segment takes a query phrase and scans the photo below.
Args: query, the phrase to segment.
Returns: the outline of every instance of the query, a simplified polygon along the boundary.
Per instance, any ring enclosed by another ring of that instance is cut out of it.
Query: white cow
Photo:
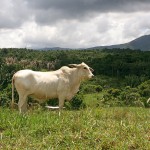
[[[45,100],[54,98],[58,98],[59,100],[59,109],[63,109],[64,101],[67,100],[71,100],[76,93],[78,92],[81,81],[92,78],[94,76],[92,73],[93,71],[94,70],[84,63],[80,63],[82,64],[70,64],[69,67],[65,66],[61,67],[59,70],[47,72],[41,72],[29,70],[21,70],[17,72],[13,75],[12,82],[12,107],[14,103],[14,87],[16,87],[16,89],[19,95],[19,100],[18,104],[19,110],[22,114],[23,113],[27,111],[27,97],[30,96],[36,99],[37,101],[42,102]]]

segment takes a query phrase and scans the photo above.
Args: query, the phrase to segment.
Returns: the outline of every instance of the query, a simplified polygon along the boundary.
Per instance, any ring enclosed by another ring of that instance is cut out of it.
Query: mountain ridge
[[[149,51],[150,51],[150,35],[144,35],[142,36],[141,36],[131,41],[126,43],[113,45],[99,46],[92,47],[86,48],[66,48],[58,47],[54,47],[48,48],[50,47],[40,48],[35,49],[37,50],[84,50],[88,49],[86,50],[91,49],[107,49],[105,48],[110,49],[118,48],[121,49],[129,49],[127,48],[134,50]]]
[[[129,49],[127,48],[134,50],[149,51],[150,51],[150,35],[144,35],[142,36],[137,38],[127,43],[121,44],[112,45],[104,46],[99,46],[88,48],[89,49],[105,49],[103,48],[111,49],[116,48],[125,49]]]

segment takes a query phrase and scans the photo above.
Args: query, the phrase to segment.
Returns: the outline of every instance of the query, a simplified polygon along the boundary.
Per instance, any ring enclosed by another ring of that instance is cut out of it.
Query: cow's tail
[[[13,110],[14,106],[14,87],[15,89],[14,80],[14,75],[12,78],[12,96],[11,107]]]

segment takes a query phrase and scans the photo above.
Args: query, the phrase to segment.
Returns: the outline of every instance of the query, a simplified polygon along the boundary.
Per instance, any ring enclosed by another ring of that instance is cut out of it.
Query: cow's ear
[[[94,71],[91,67],[89,68],[91,72],[95,72]]]
[[[71,68],[77,68],[78,65],[76,64],[69,64],[68,66]]]

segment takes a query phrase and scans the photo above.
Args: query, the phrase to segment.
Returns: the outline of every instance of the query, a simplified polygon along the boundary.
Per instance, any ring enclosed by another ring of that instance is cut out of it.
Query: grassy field
[[[99,149],[106,150],[110,149],[119,150],[132,150],[136,149],[143,150],[150,150],[150,109],[138,108],[92,108],[94,109],[88,108],[79,111],[71,110],[63,110],[59,118],[57,111],[53,111],[45,110],[40,108],[36,110],[28,111],[27,115],[21,115],[15,110],[13,111],[6,108],[0,108],[0,149],[5,150],[51,150],[55,149],[64,150],[101,150]]]

